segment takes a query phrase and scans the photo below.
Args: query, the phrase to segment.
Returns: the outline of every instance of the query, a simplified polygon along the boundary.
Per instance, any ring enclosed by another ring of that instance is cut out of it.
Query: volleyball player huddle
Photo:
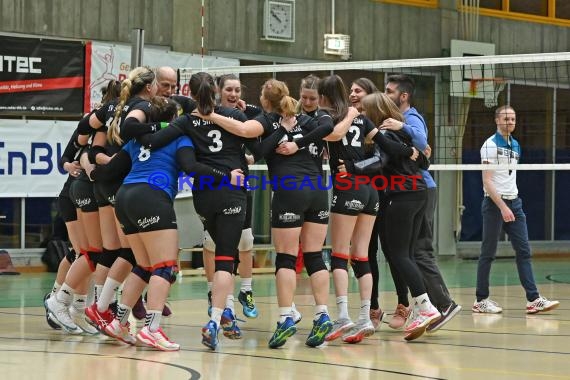
[[[405,339],[413,340],[429,329],[435,331],[461,309],[453,302],[433,305],[423,282],[421,265],[416,262],[415,245],[425,215],[427,186],[423,175],[430,163],[421,148],[414,147],[419,133],[406,127],[402,113],[390,96],[376,91],[371,81],[361,78],[353,83],[350,93],[340,77],[335,75],[320,79],[311,75],[303,80],[299,103],[291,97],[285,83],[272,79],[262,85],[259,108],[242,102],[240,80],[232,74],[220,77],[217,84],[209,73],[193,73],[189,83],[192,99],[171,96],[176,84],[176,74],[171,68],[159,68],[157,75],[145,68],[135,68],[121,84],[119,92],[79,123],[64,156],[64,168],[70,172],[70,198],[74,203],[80,227],[72,226],[73,218],[68,217],[74,248],[81,255],[70,265],[61,265],[52,294],[45,298],[48,321],[73,333],[103,333],[131,345],[139,343],[169,352],[180,348],[160,328],[162,316],[170,313],[165,300],[177,274],[178,232],[173,205],[180,170],[193,178],[193,202],[207,234],[205,253],[210,319],[202,328],[202,344],[215,350],[219,343],[219,332],[229,339],[242,338],[234,306],[234,279],[238,265],[242,282],[238,298],[248,319],[257,317],[251,279],[251,197],[245,178],[248,162],[265,159],[272,182],[271,227],[276,254],[275,269],[279,320],[268,344],[271,349],[283,346],[296,332],[301,317],[293,302],[296,285],[295,266],[300,245],[315,301],[313,324],[305,345],[316,347],[339,338],[348,343],[358,343],[375,332],[384,316],[378,305],[378,270],[376,258],[378,233],[393,274],[406,290],[397,287],[399,304],[389,326],[405,329]],[[332,253],[331,260],[338,316],[332,321],[327,307],[330,275],[321,255],[330,218]],[[348,312],[349,261],[359,284],[360,311],[354,323]],[[147,286],[145,325],[133,336],[128,320]],[[323,188],[323,155],[328,152],[333,187],[331,204],[327,188]],[[377,176],[404,178],[398,185],[379,190],[372,184]],[[85,307],[87,288],[91,272],[95,272],[96,302]],[[116,291],[123,282],[121,299],[112,307]],[[414,298],[414,309],[407,302],[408,286]],[[288,187],[276,186],[286,176]],[[221,105],[216,104],[216,94],[220,93]],[[251,154],[246,160],[245,147]]]

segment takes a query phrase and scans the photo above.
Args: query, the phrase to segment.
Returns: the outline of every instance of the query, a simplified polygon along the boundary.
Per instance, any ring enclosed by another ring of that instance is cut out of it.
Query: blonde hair
[[[108,130],[107,137],[109,143],[115,143],[119,145],[123,145],[123,141],[120,136],[119,123],[123,109],[128,99],[142,91],[147,84],[151,84],[155,79],[155,73],[147,67],[137,67],[129,72],[128,77],[121,82],[121,89],[119,97],[119,102],[116,107],[114,117]]]
[[[272,107],[273,111],[287,117],[295,115],[296,113],[297,100],[289,96],[289,91],[287,86],[284,82],[273,79],[266,81],[262,87],[262,96]]]
[[[404,122],[404,117],[402,113],[393,101],[385,94],[381,92],[375,92],[367,95],[361,100],[363,110],[367,117],[377,126],[381,124],[385,120],[389,118]]]
[[[309,74],[308,76],[304,77],[301,81],[300,88],[300,92],[304,89],[310,90],[314,90],[317,94],[318,96],[318,86],[320,79],[319,77],[313,74]],[[299,101],[297,104],[296,109],[296,113],[301,114],[306,114],[306,113],[303,109],[301,102]],[[318,105],[317,108],[318,110]]]

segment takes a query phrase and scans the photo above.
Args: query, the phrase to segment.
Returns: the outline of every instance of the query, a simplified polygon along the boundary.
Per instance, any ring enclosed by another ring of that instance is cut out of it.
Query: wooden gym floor
[[[336,342],[314,349],[304,345],[312,320],[312,297],[305,273],[299,277],[296,302],[303,315],[299,331],[281,349],[273,350],[266,347],[277,317],[274,279],[272,275],[254,275],[254,292],[260,317],[240,324],[244,339],[231,341],[220,336],[220,347],[212,352],[200,344],[200,327],[207,322],[205,279],[200,276],[184,276],[172,288],[170,302],[175,314],[164,321],[164,329],[172,339],[181,344],[180,352],[166,353],[140,347],[130,347],[103,337],[72,336],[50,329],[45,322],[42,297],[51,287],[55,275],[45,273],[23,274],[19,276],[0,276],[0,379],[78,379],[85,380],[108,379],[229,379],[363,379],[570,379],[570,259],[534,260],[535,276],[542,295],[561,301],[561,307],[551,313],[526,316],[524,292],[518,283],[514,260],[501,258],[493,265],[491,294],[504,308],[503,315],[474,315],[470,310],[474,297],[476,261],[442,260],[440,264],[452,295],[463,307],[461,313],[438,332],[408,343],[404,341],[402,332],[391,330],[385,322],[375,335],[355,346]],[[381,306],[391,314],[396,304],[396,299],[386,265],[381,263]],[[352,317],[356,318],[359,307],[356,282],[352,277],[349,297]],[[334,295],[330,296],[329,309],[333,318],[336,314]],[[245,319],[237,302],[238,318]]]

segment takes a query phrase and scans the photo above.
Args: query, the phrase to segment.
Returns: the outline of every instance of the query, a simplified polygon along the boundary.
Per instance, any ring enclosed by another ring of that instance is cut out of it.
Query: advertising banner
[[[10,36],[0,36],[0,114],[29,115],[82,115],[83,105],[85,59],[85,47],[81,41],[72,41],[14,37]]]
[[[13,120],[0,120],[0,194],[4,197],[54,197],[59,194],[67,177],[67,173],[58,168],[58,163],[68,142],[78,122],[67,121]]]
[[[90,66],[89,76],[89,90],[86,95],[84,111],[88,112],[100,102],[102,96],[101,89],[107,85],[110,80],[121,80],[126,78],[130,70],[131,52],[131,47],[127,45],[106,44],[99,42],[88,42],[87,47],[87,59]],[[161,66],[169,66],[175,69],[182,68],[196,68],[198,72],[202,67],[206,68],[230,66],[239,66],[239,60],[235,59],[210,56],[173,52],[168,50],[146,47],[143,54],[143,65],[155,69]],[[181,95],[189,96],[187,83],[181,83]]]

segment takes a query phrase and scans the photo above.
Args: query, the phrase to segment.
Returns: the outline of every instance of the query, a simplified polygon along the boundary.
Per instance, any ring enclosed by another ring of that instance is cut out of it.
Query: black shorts
[[[70,197],[75,207],[80,209],[84,212],[94,212],[98,211],[98,208],[93,191],[93,183],[87,180],[77,179],[71,183],[70,190]]]
[[[378,191],[368,184],[359,184],[357,188],[354,184],[349,190],[339,190],[335,185],[333,192],[330,211],[332,213],[355,216],[361,213],[376,216],[378,212],[379,206]]]
[[[247,203],[245,190],[237,190],[225,188],[221,188],[217,190],[208,190],[198,191],[194,190],[193,197],[194,206],[196,211],[213,240],[216,245],[216,255],[229,256],[236,257],[246,215]]]
[[[281,189],[274,191],[272,200],[271,211],[271,225],[275,228],[290,228],[301,227],[304,222],[309,222],[321,224],[327,224],[329,219],[328,190],[318,189],[289,190]]]
[[[122,184],[122,180],[115,182],[94,182],[94,192],[95,198],[99,207],[111,206],[114,207],[115,203],[115,197],[118,190]]]
[[[147,183],[130,184],[122,185],[117,192],[115,210],[117,218],[125,235],[143,232],[172,229],[177,229],[177,222],[172,200],[165,191],[152,189]]]

